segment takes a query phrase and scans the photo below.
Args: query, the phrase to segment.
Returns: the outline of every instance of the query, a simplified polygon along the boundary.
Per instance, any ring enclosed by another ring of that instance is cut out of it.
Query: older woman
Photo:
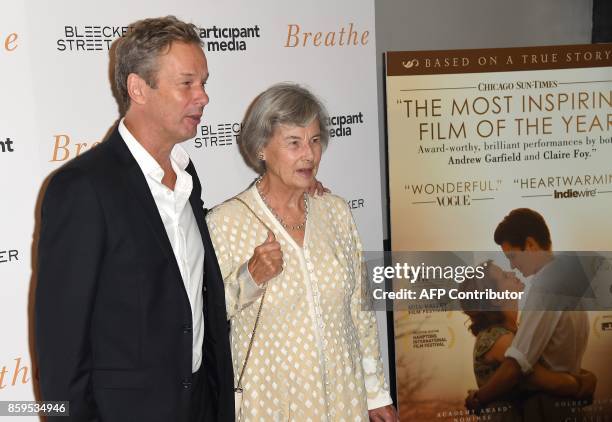
[[[306,89],[293,84],[277,84],[266,90],[256,98],[247,111],[239,143],[244,159],[260,176],[250,188],[214,209],[207,219],[225,283],[228,316],[231,320],[231,338],[236,384],[243,388],[242,420],[351,421],[364,420],[393,421],[397,419],[384,377],[379,350],[375,314],[361,309],[360,300],[362,269],[360,240],[350,211],[343,199],[333,195],[311,196],[306,193],[315,179],[322,153],[328,141],[326,112],[320,102]]]

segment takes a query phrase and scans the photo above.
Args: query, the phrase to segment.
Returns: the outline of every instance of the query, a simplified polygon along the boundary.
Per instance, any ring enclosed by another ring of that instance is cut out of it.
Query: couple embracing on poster
[[[494,301],[479,303],[478,310],[464,305],[464,311],[470,319],[469,329],[475,337],[473,363],[478,389],[469,391],[465,404],[468,409],[477,413],[485,413],[497,421],[551,421],[564,420],[575,411],[575,403],[587,405],[592,399],[596,384],[596,377],[581,367],[589,333],[588,315],[576,303],[583,293],[586,280],[575,271],[579,266],[570,258],[553,255],[550,232],[544,219],[538,212],[525,208],[512,210],[495,229],[494,239],[504,252],[512,268],[520,271],[525,278],[533,275],[525,309],[521,314],[521,321],[517,324],[518,302]],[[482,288],[487,283],[493,284],[499,290],[520,291],[524,286],[511,270],[507,272],[489,261],[484,279],[471,279],[463,283],[462,288],[468,290]]]

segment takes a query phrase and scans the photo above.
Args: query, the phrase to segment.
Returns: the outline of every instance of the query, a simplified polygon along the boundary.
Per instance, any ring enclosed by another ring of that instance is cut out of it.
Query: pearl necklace
[[[289,225],[285,223],[281,217],[273,208],[269,203],[266,197],[261,190],[260,185],[262,179],[260,176],[255,183],[257,190],[264,203],[277,220],[281,225],[284,229],[295,231],[304,229],[307,221],[308,213],[308,202],[305,192],[303,196],[304,204],[305,211],[304,220],[301,224],[295,225]]]

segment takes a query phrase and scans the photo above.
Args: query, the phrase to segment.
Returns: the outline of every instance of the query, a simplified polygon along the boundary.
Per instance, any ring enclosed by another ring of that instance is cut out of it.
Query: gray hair
[[[138,74],[151,87],[156,89],[157,83],[158,59],[160,55],[166,53],[174,41],[203,45],[198,34],[198,29],[195,25],[183,22],[173,16],[165,17],[144,19],[129,25],[129,30],[127,34],[118,40],[115,50],[115,60],[114,77],[117,94],[121,109],[126,112],[129,107],[130,99],[127,88],[127,79],[130,73]]]
[[[308,125],[316,119],[320,125],[321,135],[320,141],[324,150],[327,146],[329,138],[328,129],[328,115],[325,108],[317,97],[306,89],[296,84],[288,83],[280,83],[272,86],[257,96],[247,110],[239,138],[237,142],[245,162],[258,173],[262,175],[265,171],[265,163],[259,159],[258,155],[270,140],[276,128],[280,125],[288,125],[304,127]]]

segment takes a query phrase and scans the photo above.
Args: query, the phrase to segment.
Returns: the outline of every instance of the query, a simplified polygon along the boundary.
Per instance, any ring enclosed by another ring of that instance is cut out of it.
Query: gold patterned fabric
[[[254,186],[238,195],[273,231],[282,248],[284,263],[282,273],[269,281],[260,321],[243,381],[244,392],[243,413],[245,420],[346,421],[368,421],[367,410],[391,403],[380,357],[376,320],[373,312],[361,310],[362,248],[353,218],[344,200],[331,194],[308,198],[309,211],[303,248],[296,244],[264,204]],[[231,323],[231,341],[236,382],[243,363],[263,290],[254,284],[245,268],[254,248],[265,241],[268,229],[238,200],[231,200],[214,208],[206,217],[225,283],[227,310]]]

